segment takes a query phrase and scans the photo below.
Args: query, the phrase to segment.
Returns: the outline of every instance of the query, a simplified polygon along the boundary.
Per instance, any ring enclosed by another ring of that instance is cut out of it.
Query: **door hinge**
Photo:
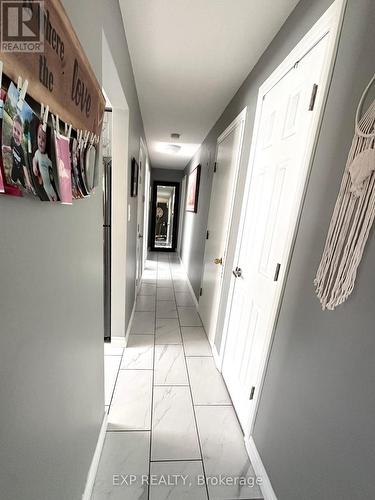
[[[203,288],[200,288],[199,296],[202,296],[203,294]]]
[[[217,162],[215,162],[214,165],[214,173],[216,173],[217,169]]]
[[[314,109],[316,98],[317,94],[318,86],[317,84],[314,84],[312,90],[309,106],[308,110],[311,111]]]
[[[274,276],[274,280],[275,282],[278,281],[281,265],[280,263],[277,263]]]
[[[254,399],[255,387],[256,386],[252,386],[250,393],[249,400],[253,400]]]
[[[206,240],[210,239],[209,238],[209,232],[207,229],[206,236]]]

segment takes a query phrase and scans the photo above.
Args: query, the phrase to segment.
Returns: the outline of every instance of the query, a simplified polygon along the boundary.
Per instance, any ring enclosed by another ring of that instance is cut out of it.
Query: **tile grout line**
[[[109,415],[111,408],[118,380],[124,355],[126,347],[124,347],[122,351],[121,357],[119,365],[116,376],[115,383],[114,383],[112,392],[109,405],[108,406],[108,410],[107,415]]]
[[[151,463],[166,463],[183,462],[181,463],[188,462],[202,462],[202,459],[167,459],[163,460],[161,459],[159,460],[152,460]]]
[[[153,369],[151,368],[120,368],[121,371],[153,371]]]
[[[150,432],[150,429],[109,429],[108,428],[107,433],[146,433]]]
[[[111,408],[115,391],[117,384],[120,371],[124,371],[127,369],[121,369],[121,367],[126,348],[126,345],[122,350],[121,358],[117,372],[116,377],[111,396],[110,402],[108,406],[108,410],[107,415],[109,415]],[[139,294],[137,293],[136,292],[135,299],[135,303]],[[155,315],[156,313],[156,305],[155,307]],[[154,329],[154,336],[155,334],[155,327]],[[130,331],[129,336],[130,338],[131,333]],[[109,430],[105,431],[108,432],[108,431]]]
[[[221,377],[226,389],[228,395],[231,402],[230,404],[226,404],[218,405],[219,404],[211,405],[206,405],[202,404],[194,405],[194,401],[193,404],[194,415],[195,413],[195,407],[230,407],[232,408],[237,421],[239,427],[242,433],[243,433],[242,427],[230,393],[229,392],[227,385],[222,373],[220,373]],[[201,325],[205,333],[207,340],[208,338],[207,333],[203,324],[203,322],[196,306],[192,306],[196,309],[198,315],[201,322]],[[213,355],[209,356],[186,356],[185,354],[185,359],[192,357],[213,357]],[[202,461],[204,474],[207,479],[205,470],[204,461],[202,455]],[[209,499],[208,487],[206,483],[207,494]],[[252,468],[253,466],[249,456],[249,462]],[[197,432],[200,441],[200,434],[199,436],[198,425],[197,428]],[[189,288],[188,293],[193,294]],[[263,496],[259,500],[264,500]],[[211,353],[212,352],[212,348],[210,344]],[[188,372],[189,382],[190,380],[189,374]],[[230,500],[237,500],[235,499],[227,499]],[[250,500],[257,500],[252,498]]]
[[[209,355],[188,355],[185,357],[190,358],[213,358],[213,356]]]
[[[152,445],[153,413],[154,391],[155,367],[155,353],[156,331],[157,297],[157,291],[158,269],[158,258],[157,256],[156,267],[156,280],[155,303],[154,319],[153,340],[153,351],[152,374],[152,378],[151,401],[151,408],[150,431],[150,435],[149,458],[148,481],[149,482],[147,496],[148,500],[150,500],[150,483],[151,471]]]
[[[153,344],[151,388],[151,396],[150,425],[149,429],[107,429],[105,434],[112,433],[124,433],[145,432],[149,434],[149,453],[148,476],[149,482],[147,486],[147,500],[151,500],[151,488],[150,481],[152,464],[180,462],[182,463],[193,462],[202,464],[202,468],[205,479],[205,487],[207,498],[209,500],[210,496],[207,480],[206,467],[204,459],[201,438],[198,426],[196,408],[203,407],[232,407],[239,423],[237,414],[235,410],[231,397],[229,396],[231,403],[227,404],[194,404],[191,382],[188,366],[188,358],[212,358],[213,356],[206,355],[202,356],[197,355],[189,356],[186,354],[184,338],[182,334],[182,329],[176,294],[175,282],[172,271],[172,264],[181,267],[179,263],[171,260],[173,254],[168,254],[168,261],[159,261],[161,254],[156,254],[156,274],[155,307],[155,311],[136,311],[139,312],[154,312],[153,340]],[[153,407],[155,395],[155,387],[189,387],[190,396],[192,404],[193,414],[196,430],[200,455],[200,459],[160,459],[152,460],[152,453],[153,413]],[[181,344],[166,344],[169,345],[181,345],[183,352],[188,384],[170,385],[155,385],[156,351],[157,342],[156,337],[157,313],[157,296],[159,271],[165,273],[164,268],[159,268],[159,262],[167,264],[171,278],[171,287],[177,312],[177,318],[172,318],[177,320],[181,342]],[[126,347],[122,347],[122,355],[104,355],[107,356],[117,356],[121,358],[119,364],[109,403],[107,413],[110,413],[114,399],[115,393],[119,379],[120,371],[132,370],[143,371],[150,371],[150,368],[137,369],[131,368],[121,368],[125,355]],[[178,279],[186,280],[186,272]],[[202,320],[201,325],[207,338],[207,335]],[[196,310],[201,321],[200,315],[196,306],[191,306]],[[222,377],[225,387],[227,387],[223,377]],[[192,295],[191,289],[187,292]],[[138,335],[151,335],[148,333]],[[251,467],[252,465],[250,458],[249,460]],[[137,300],[138,294],[135,295]],[[239,428],[242,430],[240,423]],[[254,500],[252,496],[250,500]]]
[[[155,384],[154,387],[163,387],[167,388],[180,387],[189,387],[189,385],[187,384],[174,384],[168,383],[170,384]]]
[[[110,400],[109,405],[104,406],[108,406],[107,415],[110,413],[115,392],[120,372],[121,371],[125,371],[125,369],[121,369],[122,364],[126,348],[126,346],[122,347],[122,352],[120,361],[112,391]],[[109,432],[150,432],[146,430],[112,430],[107,428],[106,430],[106,434]],[[135,303],[139,294],[137,293],[136,292],[135,299]],[[152,407],[151,409],[151,419],[152,417]],[[156,313],[156,305],[155,307],[155,315]],[[132,332],[130,332],[129,337],[131,333]],[[105,353],[104,356],[105,358]],[[151,429],[151,425],[150,428]]]
[[[205,468],[205,465],[203,457],[202,447],[197,420],[194,403],[192,392],[189,372],[187,364],[185,348],[184,342],[181,330],[181,326],[178,308],[177,309],[178,320],[180,328],[180,332],[182,339],[182,346],[184,354],[185,365],[189,384],[189,390],[191,399],[192,407],[194,418],[196,429],[198,442],[200,453],[203,473],[205,478],[205,486],[206,490],[207,500],[209,500],[209,494],[207,480],[207,476]],[[172,280],[172,285],[176,302],[176,293],[173,278]],[[169,259],[169,265],[170,263],[170,257]]]

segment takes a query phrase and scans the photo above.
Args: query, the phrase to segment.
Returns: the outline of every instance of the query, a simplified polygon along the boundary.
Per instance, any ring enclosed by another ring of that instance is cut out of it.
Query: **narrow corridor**
[[[146,264],[131,331],[126,350],[120,342],[106,346],[106,358],[108,429],[92,497],[93,500],[116,499],[130,500],[137,499],[165,500],[170,499],[212,500],[217,499],[258,499],[262,497],[254,472],[245,449],[243,436],[223,380],[216,368],[209,344],[188,285],[185,273],[175,253],[152,253]]]

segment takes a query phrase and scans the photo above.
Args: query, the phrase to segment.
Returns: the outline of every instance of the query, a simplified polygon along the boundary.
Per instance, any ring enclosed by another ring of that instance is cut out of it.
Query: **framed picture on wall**
[[[138,193],[138,184],[139,170],[139,166],[135,158],[133,156],[131,163],[131,197],[137,197]]]
[[[198,206],[199,190],[201,170],[201,166],[200,164],[189,174],[188,181],[186,203],[186,211],[190,212],[197,213]]]

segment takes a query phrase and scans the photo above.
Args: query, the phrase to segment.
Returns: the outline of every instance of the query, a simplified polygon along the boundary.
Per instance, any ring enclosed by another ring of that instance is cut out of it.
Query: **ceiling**
[[[239,87],[298,2],[298,0],[120,0],[121,7],[137,88],[152,167],[183,169],[194,154]],[[166,146],[172,143],[180,144],[181,148],[178,153],[166,151]],[[181,133],[179,141],[173,141],[169,135],[173,132]]]
[[[157,190],[157,197],[158,201],[168,201],[170,197],[174,194],[175,188],[175,187],[170,186],[166,186],[158,185]]]

